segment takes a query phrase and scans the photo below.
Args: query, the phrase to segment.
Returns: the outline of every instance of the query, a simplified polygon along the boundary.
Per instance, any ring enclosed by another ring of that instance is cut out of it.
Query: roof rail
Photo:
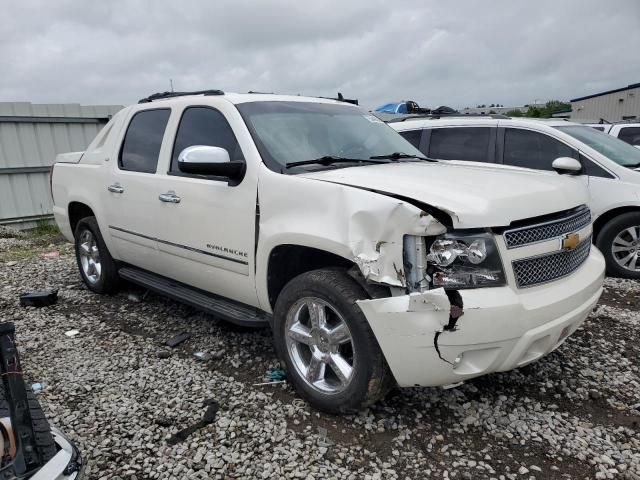
[[[403,122],[408,120],[419,119],[436,119],[456,117],[458,118],[475,117],[499,119],[508,119],[512,117],[500,114],[470,114],[454,113],[450,114],[444,113],[439,114],[417,114],[413,115],[409,114],[404,115],[401,117],[396,117],[385,121],[388,123],[392,123]]]
[[[157,100],[175,97],[190,95],[203,95],[207,96],[220,95],[224,95],[224,92],[221,90],[212,89],[210,90],[206,90],[187,92],[161,92],[153,94],[149,96],[138,101],[138,103],[148,103]]]
[[[350,99],[344,98],[344,96],[339,92],[338,91],[337,98],[327,97],[316,97],[319,98],[333,100],[348,103],[355,105],[359,105],[359,101],[356,99]]]

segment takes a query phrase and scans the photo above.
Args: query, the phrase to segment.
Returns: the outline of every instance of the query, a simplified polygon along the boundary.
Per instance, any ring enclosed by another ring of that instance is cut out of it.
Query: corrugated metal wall
[[[640,87],[625,90],[576,101],[571,101],[572,107],[571,120],[585,120],[597,122],[600,118],[610,122],[618,122],[625,119],[623,117],[635,117],[640,118]]]
[[[17,227],[32,226],[36,220],[50,216],[52,205],[49,191],[48,176],[49,169],[58,153],[84,150],[112,115],[123,107],[110,105],[100,106],[82,106],[78,104],[32,104],[28,102],[0,102],[0,224],[11,224]]]

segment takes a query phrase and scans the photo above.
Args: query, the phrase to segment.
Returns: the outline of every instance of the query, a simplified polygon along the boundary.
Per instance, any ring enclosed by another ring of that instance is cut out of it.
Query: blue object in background
[[[408,110],[406,102],[399,102],[397,103],[390,103],[380,106],[375,109],[376,112],[391,113],[397,113],[404,114],[408,113]]]

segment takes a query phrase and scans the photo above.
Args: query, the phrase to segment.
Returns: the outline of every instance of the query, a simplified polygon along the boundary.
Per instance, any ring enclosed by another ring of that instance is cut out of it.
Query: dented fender
[[[356,264],[367,282],[405,289],[407,285],[403,262],[404,235],[418,235],[427,236],[438,235],[446,231],[446,227],[432,215],[406,201],[359,188],[297,176],[285,176],[269,171],[265,168],[258,186],[260,209],[256,255],[256,288],[262,309],[270,311],[267,282],[269,257],[272,250],[281,245],[298,245],[322,250],[342,257]],[[292,198],[297,200],[292,205]]]
[[[394,200],[394,203],[381,210],[373,211],[355,211],[349,219],[349,245],[352,259],[360,269],[366,280],[377,283],[400,287],[407,287],[406,278],[403,262],[403,239],[406,234],[428,236],[438,235],[445,232],[445,228],[438,220],[414,206],[402,201]]]

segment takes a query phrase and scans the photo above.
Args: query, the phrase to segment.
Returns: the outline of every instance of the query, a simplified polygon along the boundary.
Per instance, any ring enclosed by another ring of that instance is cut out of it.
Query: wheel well
[[[598,236],[604,225],[614,218],[622,214],[633,212],[640,212],[640,207],[620,207],[611,210],[604,213],[596,219],[593,225],[593,229],[594,233],[593,237],[595,241]]]
[[[284,286],[293,278],[303,273],[320,268],[333,267],[339,267],[350,268],[354,266],[354,263],[340,256],[322,250],[309,247],[288,244],[278,246],[272,250],[269,258],[267,276],[269,301],[273,308],[277,299]]]
[[[75,236],[75,230],[78,222],[83,218],[91,216],[95,216],[91,208],[85,204],[78,202],[71,202],[68,208],[69,220],[72,232]]]

